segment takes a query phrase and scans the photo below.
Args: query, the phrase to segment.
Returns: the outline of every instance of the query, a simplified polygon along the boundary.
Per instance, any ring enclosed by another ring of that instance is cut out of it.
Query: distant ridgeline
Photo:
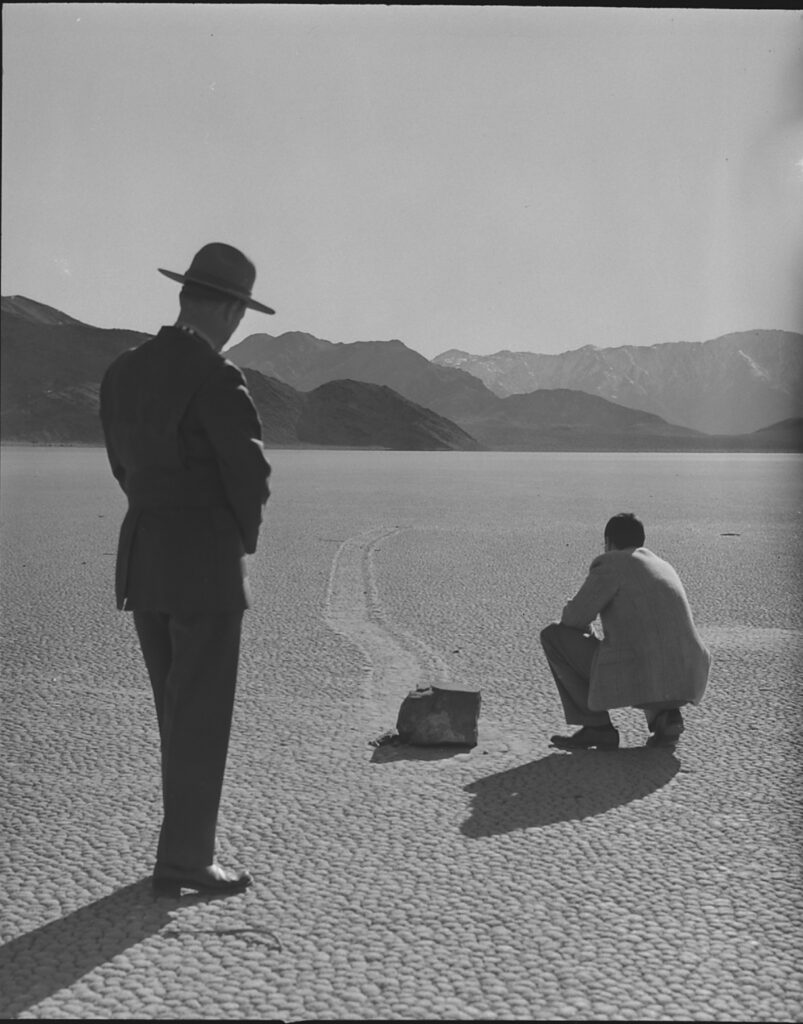
[[[660,416],[672,422],[712,434],[742,434],[765,428],[781,420],[803,416],[803,335],[784,331],[756,330],[731,334],[701,343],[679,342],[653,345],[600,348],[591,345],[556,355],[503,351],[481,357],[457,350],[446,351],[433,360],[439,365],[463,369],[483,381],[496,394],[503,397],[545,389],[572,388]]]
[[[475,356],[452,349],[431,361],[396,340],[337,344],[298,332],[252,335],[223,353],[243,370],[263,424],[265,446],[354,447],[406,450],[506,450],[803,451],[803,335],[777,331],[750,331],[696,344],[683,342],[600,350],[592,346],[558,355],[500,352],[493,356]],[[2,299],[2,342],[0,346],[0,437],[4,442],[98,444],[103,442],[97,413],[99,385],[105,369],[118,354],[149,337],[139,332],[96,328],[33,300],[17,296]]]
[[[698,344],[683,343],[606,350],[589,347],[557,356],[521,354],[552,366],[577,367],[576,379],[566,371],[513,392],[480,378],[476,363],[482,359],[501,365],[510,352],[481,358],[451,351],[430,361],[397,340],[337,344],[300,332],[252,335],[225,353],[233,362],[277,378],[302,391],[342,378],[385,384],[403,396],[459,424],[486,448],[514,450],[803,450],[803,335],[778,331],[752,331]],[[702,420],[711,424],[708,431],[699,425]]]
[[[117,355],[145,340],[150,335],[122,330],[109,330],[88,326],[56,310],[22,297],[2,298],[0,361],[0,440],[5,441],[58,444],[101,444],[102,433],[98,417],[99,386],[105,369]],[[253,369],[243,368],[248,385],[263,424],[263,439],[266,446],[367,447],[407,450],[475,450],[481,446],[465,430],[436,413],[414,403],[384,385],[347,381],[328,383],[307,393]]]

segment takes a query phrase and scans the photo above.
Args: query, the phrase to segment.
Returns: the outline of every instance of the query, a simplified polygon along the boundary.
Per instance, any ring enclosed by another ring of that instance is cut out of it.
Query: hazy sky
[[[94,325],[152,331],[176,318],[178,286],[155,272],[158,266],[182,272],[205,241],[224,241],[242,248],[257,264],[256,297],[278,310],[274,318],[248,313],[234,341],[256,331],[303,330],[335,342],[397,338],[428,357],[453,347],[484,354],[504,349],[557,353],[589,343],[605,346],[705,339],[753,328],[803,330],[803,17],[799,11],[465,6],[162,4],[19,4],[3,5],[3,146],[2,295],[26,295]]]

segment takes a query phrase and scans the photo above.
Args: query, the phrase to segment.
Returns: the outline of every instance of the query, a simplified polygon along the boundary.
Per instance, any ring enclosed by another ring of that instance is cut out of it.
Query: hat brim
[[[161,268],[157,268],[161,274],[180,283],[192,283],[228,296],[244,303],[248,308],[271,315],[275,314],[275,310],[239,292],[218,287],[206,281],[185,274],[181,274]]]

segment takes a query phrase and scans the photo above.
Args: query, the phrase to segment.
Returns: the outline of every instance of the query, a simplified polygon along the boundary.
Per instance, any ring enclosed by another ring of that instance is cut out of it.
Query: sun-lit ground
[[[1,456],[3,883],[0,899],[0,1009],[5,1017],[397,1019],[803,1020],[803,828],[800,804],[803,617],[801,578],[803,459],[793,456],[324,452],[277,451],[260,550],[249,562],[254,606],[246,617],[239,690],[219,832],[221,861],[253,871],[254,889],[230,900],[154,901],[148,888],[160,803],[155,719],[130,617],[114,610],[113,557],[124,502],[98,449],[4,447]],[[634,510],[646,523],[647,545],[677,567],[715,664],[705,701],[686,712],[687,729],[676,751],[647,750],[643,714],[630,710],[612,712],[623,739],[618,754],[556,752],[548,741],[565,723],[536,635],[581,583],[608,516]],[[479,745],[470,752],[369,745],[391,726],[406,690],[426,682],[482,691]]]

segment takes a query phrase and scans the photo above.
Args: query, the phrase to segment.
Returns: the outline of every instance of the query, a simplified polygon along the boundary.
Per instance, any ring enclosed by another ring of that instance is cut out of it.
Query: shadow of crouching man
[[[174,910],[180,904],[208,902],[222,897],[197,895],[174,901],[154,900],[151,890],[151,881],[150,876],[119,889],[113,893],[0,946],[0,1020],[15,1019],[26,1010],[62,989],[70,987],[86,974],[160,931],[175,920]]]
[[[680,768],[680,762],[670,750],[638,748],[611,753],[592,750],[549,755],[539,760],[480,779],[463,788],[474,796],[470,817],[462,824],[461,832],[472,839],[590,817],[641,798],[659,789],[671,780]]]

